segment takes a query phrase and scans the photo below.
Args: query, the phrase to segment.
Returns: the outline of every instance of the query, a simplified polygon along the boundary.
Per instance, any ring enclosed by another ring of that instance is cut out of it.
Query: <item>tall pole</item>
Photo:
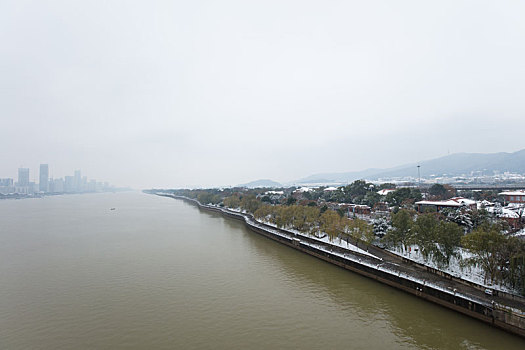
[[[418,179],[419,177],[418,184],[419,188],[421,188],[421,182],[420,169],[420,165],[417,165],[418,173]]]

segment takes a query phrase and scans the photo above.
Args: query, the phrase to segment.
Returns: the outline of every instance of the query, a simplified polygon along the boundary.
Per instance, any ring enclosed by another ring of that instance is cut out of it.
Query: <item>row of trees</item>
[[[338,190],[326,192],[321,188],[316,191],[310,192],[306,192],[302,195],[307,199],[312,200],[323,199],[329,202],[363,204],[372,207],[380,201],[386,201],[392,205],[400,207],[404,204],[410,203],[412,204],[416,201],[421,200],[422,196],[420,190],[415,188],[401,188],[389,193],[386,198],[383,197],[376,192],[382,189],[394,189],[396,185],[389,183],[378,185],[361,180],[358,180],[346,186],[339,187]]]
[[[431,259],[440,267],[448,266],[451,258],[457,256],[457,252],[463,235],[463,231],[461,227],[455,223],[443,220],[439,220],[438,215],[434,213],[423,214],[414,219],[415,213],[408,210],[402,210],[392,215],[392,228],[385,237],[385,240],[393,246],[400,246],[406,251],[409,246],[416,245],[423,256],[426,260]]]
[[[415,212],[407,210],[402,210],[392,215],[392,227],[384,238],[389,244],[395,247],[401,247],[405,251],[411,246],[416,246],[426,260],[434,261],[440,268],[448,266],[452,257],[457,258],[464,267],[471,266],[478,266],[482,268],[485,274],[485,282],[501,283],[525,292],[525,243],[517,238],[504,235],[501,223],[488,220],[480,221],[470,233],[465,234],[463,228],[455,222],[447,221],[447,216],[437,213],[428,213],[415,216]]]
[[[236,193],[231,196],[224,198],[222,202],[225,207],[234,208],[240,208],[244,210],[249,213],[255,213],[259,207],[264,204],[252,193],[243,195]]]
[[[420,201],[422,199],[422,195],[419,189],[415,188],[399,188],[394,191],[387,194],[385,201],[392,205],[396,207],[410,206],[414,204],[416,201]]]
[[[421,192],[415,188],[400,188],[388,194],[385,198],[377,193],[379,190],[387,188],[396,188],[394,184],[387,183],[378,185],[361,180],[358,180],[346,186],[342,186],[334,191],[324,191],[322,187],[316,190],[302,193],[305,200],[316,201],[320,199],[330,202],[363,204],[372,207],[377,203],[381,201],[386,201],[393,206],[400,207],[404,205],[411,204],[422,198]],[[197,199],[202,203],[207,204],[218,204],[226,197],[237,196],[239,200],[246,196],[255,196],[262,195],[267,189],[254,189],[248,190],[240,188],[229,188],[231,189],[179,190],[173,191],[178,194]],[[289,195],[282,203],[288,205],[295,204],[296,199]],[[263,202],[274,204],[269,196],[262,196]]]
[[[375,237],[373,227],[363,220],[357,219],[350,219],[342,216],[337,212],[329,209],[324,211],[316,207],[293,205],[288,206],[280,205],[273,206],[267,205],[263,205],[254,213],[254,217],[259,220],[269,222],[281,228],[294,229],[312,235],[319,237],[323,232],[330,238],[328,239],[333,240],[337,238],[348,242],[352,239],[357,241],[362,240],[369,244],[372,242]]]
[[[320,208],[312,206],[292,205],[270,205],[264,204],[251,194],[242,196],[237,194],[223,199],[223,206],[233,208],[239,208],[253,214],[257,220],[269,222],[281,228],[292,229],[319,237],[323,232],[327,235],[331,241],[337,238],[347,241],[351,239],[360,240],[371,243],[375,237],[373,227],[364,220],[356,219],[351,220],[343,216],[339,213],[333,210]]]
[[[466,258],[465,263],[471,265],[477,265],[482,267],[485,272],[485,281],[489,280],[492,282],[503,283],[513,288],[520,289],[525,293],[525,242],[515,237],[505,235],[501,233],[501,228],[497,225],[484,224],[462,238],[461,244],[472,253],[472,257]]]
[[[325,200],[333,202],[363,204],[373,206],[381,200],[381,196],[376,192],[381,188],[371,183],[369,183],[363,180],[358,180],[346,186],[341,187],[336,191],[325,193],[324,198]]]

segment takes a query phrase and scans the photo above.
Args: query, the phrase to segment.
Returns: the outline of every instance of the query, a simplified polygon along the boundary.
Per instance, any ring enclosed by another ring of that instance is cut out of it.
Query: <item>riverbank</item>
[[[433,271],[429,271],[415,264],[411,264],[396,256],[379,248],[372,246],[367,247],[368,251],[364,254],[358,250],[347,249],[324,242],[317,239],[271,226],[257,221],[251,215],[211,205],[204,205],[193,199],[175,195],[156,193],[160,195],[183,200],[193,204],[204,210],[216,212],[230,218],[244,222],[251,230],[273,240],[346,269],[360,274],[409,293],[418,297],[446,307],[522,337],[525,337],[525,304],[521,298],[511,298],[495,295],[490,297],[484,294],[481,286],[477,288],[442,276]]]

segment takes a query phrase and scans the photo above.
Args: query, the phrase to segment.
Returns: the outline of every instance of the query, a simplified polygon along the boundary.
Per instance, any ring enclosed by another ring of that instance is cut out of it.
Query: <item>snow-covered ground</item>
[[[316,240],[323,243],[343,248],[353,252],[357,252],[357,253],[381,260],[381,259],[370,253],[358,247],[339,238],[335,238],[334,240],[330,240],[328,236],[324,233],[323,237],[318,237],[311,235],[306,234],[303,232],[294,229],[288,228],[280,228],[290,233],[290,235],[297,236],[305,237]],[[268,230],[269,231],[280,236],[287,237],[278,230],[272,230],[259,224],[262,224],[277,228],[279,228],[277,225],[268,221],[262,221],[254,219],[250,219],[245,216],[245,220],[251,224]],[[228,211],[233,212],[239,214],[246,214],[246,211],[242,210],[242,212],[240,208],[221,208],[217,206],[209,205],[210,206],[222,209],[224,211]]]
[[[460,263],[461,260],[465,260],[473,256],[469,252],[462,249],[460,251],[461,258],[459,259],[452,257],[449,266],[442,268],[438,267],[436,263],[430,260],[425,261],[423,255],[417,250],[417,246],[411,246],[405,251],[400,247],[393,249],[387,249],[391,252],[423,265],[448,273],[452,276],[490,288],[500,290],[507,292],[514,292],[507,287],[498,284],[492,285],[485,283],[483,270],[477,266],[462,267]]]
[[[522,229],[519,231],[513,234],[513,236],[520,237],[521,237],[525,236],[525,228],[523,229]]]
[[[313,235],[308,235],[303,232],[299,231],[295,229],[287,228],[281,228],[297,236],[306,237],[327,244],[339,247],[371,257],[376,259],[380,259],[372,254],[352,244],[338,238],[331,240],[329,238],[325,233],[322,237],[317,237]],[[263,223],[269,226],[276,227],[277,229],[277,226],[271,222],[265,221]]]

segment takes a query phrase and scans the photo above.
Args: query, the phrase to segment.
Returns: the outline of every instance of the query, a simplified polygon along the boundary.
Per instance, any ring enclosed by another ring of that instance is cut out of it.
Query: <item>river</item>
[[[34,199],[0,201],[0,349],[9,349],[269,349],[525,349],[525,340],[448,310],[286,247],[247,230],[242,223],[200,210],[182,201],[135,192],[54,196]]]

